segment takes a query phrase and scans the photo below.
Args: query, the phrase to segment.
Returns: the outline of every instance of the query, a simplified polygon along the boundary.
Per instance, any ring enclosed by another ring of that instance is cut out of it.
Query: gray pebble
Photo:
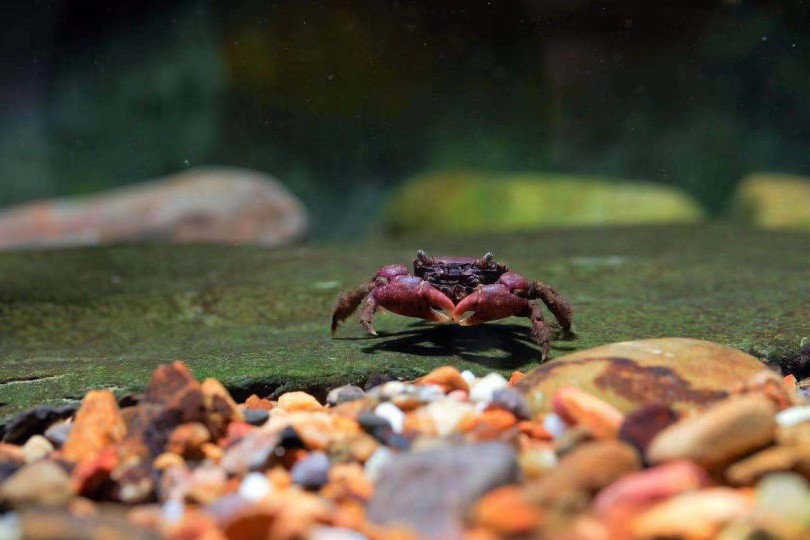
[[[253,425],[259,426],[264,424],[268,420],[269,416],[269,412],[264,409],[246,409],[242,412],[246,423]]]
[[[333,406],[343,403],[360,399],[365,396],[365,392],[360,387],[352,385],[346,385],[331,390],[328,394],[326,400],[327,404]]]
[[[504,388],[494,391],[491,403],[488,408],[495,408],[505,410],[512,413],[519,419],[530,419],[532,414],[528,404],[522,394],[513,388]]]
[[[292,479],[294,483],[306,489],[314,490],[318,489],[327,483],[330,467],[330,463],[327,455],[322,452],[314,452],[296,463],[291,470]]]

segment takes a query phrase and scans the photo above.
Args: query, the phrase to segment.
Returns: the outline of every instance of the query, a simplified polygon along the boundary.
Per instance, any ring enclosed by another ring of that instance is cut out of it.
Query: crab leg
[[[500,278],[498,283],[481,287],[461,301],[456,307],[453,313],[453,317],[460,325],[465,326],[480,324],[489,321],[514,316],[527,317],[531,320],[533,337],[540,347],[542,361],[548,357],[550,336],[549,329],[544,319],[542,310],[538,304],[515,293],[527,291],[529,286],[525,279],[516,274],[507,273]],[[558,296],[554,298],[558,307],[563,307],[568,304]],[[463,319],[461,317],[468,311],[474,311],[473,315]],[[570,326],[570,319],[561,319],[561,324],[566,320]],[[557,312],[552,310],[556,317]]]
[[[527,296],[532,299],[537,298],[542,300],[555,317],[560,324],[564,332],[569,332],[572,324],[573,314],[573,309],[570,303],[565,297],[555,291],[553,288],[546,284],[538,281],[534,281],[529,285]]]
[[[375,282],[372,280],[359,286],[354,290],[346,292],[340,295],[333,313],[331,324],[331,334],[333,338],[339,325],[355,311],[362,301],[369,293],[374,288]]]

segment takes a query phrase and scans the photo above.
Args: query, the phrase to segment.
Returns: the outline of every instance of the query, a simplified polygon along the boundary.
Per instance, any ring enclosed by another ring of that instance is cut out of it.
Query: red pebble
[[[668,406],[660,403],[653,403],[637,409],[626,416],[619,430],[619,439],[632,445],[643,455],[652,439],[661,431],[679,419],[677,413]]]

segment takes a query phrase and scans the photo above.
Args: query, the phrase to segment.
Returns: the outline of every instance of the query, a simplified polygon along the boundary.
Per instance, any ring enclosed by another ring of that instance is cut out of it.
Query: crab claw
[[[394,313],[405,316],[420,318],[435,322],[449,322],[453,319],[441,311],[442,310],[452,313],[455,306],[451,300],[439,290],[417,277],[407,276],[395,280],[377,289],[372,293],[380,306]]]
[[[493,320],[501,319],[522,313],[528,309],[528,301],[511,293],[504,284],[491,284],[480,288],[460,301],[453,311],[453,317],[461,326],[467,326],[479,324]],[[462,319],[463,315],[470,311],[474,311],[472,316]]]

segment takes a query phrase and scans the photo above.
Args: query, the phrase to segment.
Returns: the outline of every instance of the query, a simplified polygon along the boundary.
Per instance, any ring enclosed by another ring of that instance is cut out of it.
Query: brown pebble
[[[154,460],[153,465],[154,469],[161,471],[174,466],[183,466],[185,462],[181,455],[173,452],[165,452],[161,454]]]
[[[0,463],[11,463],[19,465],[25,463],[25,454],[22,447],[14,444],[0,442]]]
[[[708,469],[716,469],[739,457],[766,445],[773,440],[776,426],[774,419],[775,409],[771,401],[763,396],[754,395],[727,399],[713,406],[701,414],[679,421],[659,433],[650,443],[648,447],[647,458],[650,463],[656,464],[679,459],[691,459],[699,465]]]
[[[171,433],[168,441],[166,445],[166,451],[191,459],[201,459],[203,455],[201,448],[203,444],[210,441],[211,435],[207,427],[201,423],[195,422],[190,422],[176,427]]]
[[[217,438],[223,435],[229,423],[235,421],[239,422],[244,421],[243,414],[229,393],[219,381],[212,378],[207,378],[200,386],[203,396],[206,409],[205,423],[214,438]]]
[[[575,448],[560,460],[559,465],[528,488],[533,500],[538,504],[564,510],[582,510],[594,493],[626,475],[639,470],[642,464],[639,455],[633,447],[623,442],[612,440],[588,442]]]
[[[102,495],[106,495],[109,487],[108,482],[111,476],[112,471],[116,469],[120,463],[119,454],[113,446],[98,453],[79,462],[72,472],[72,477],[71,482],[74,493],[89,497]]]
[[[213,443],[205,443],[201,446],[201,450],[205,458],[213,462],[214,463],[219,464],[223,456],[224,452],[224,449]]]

